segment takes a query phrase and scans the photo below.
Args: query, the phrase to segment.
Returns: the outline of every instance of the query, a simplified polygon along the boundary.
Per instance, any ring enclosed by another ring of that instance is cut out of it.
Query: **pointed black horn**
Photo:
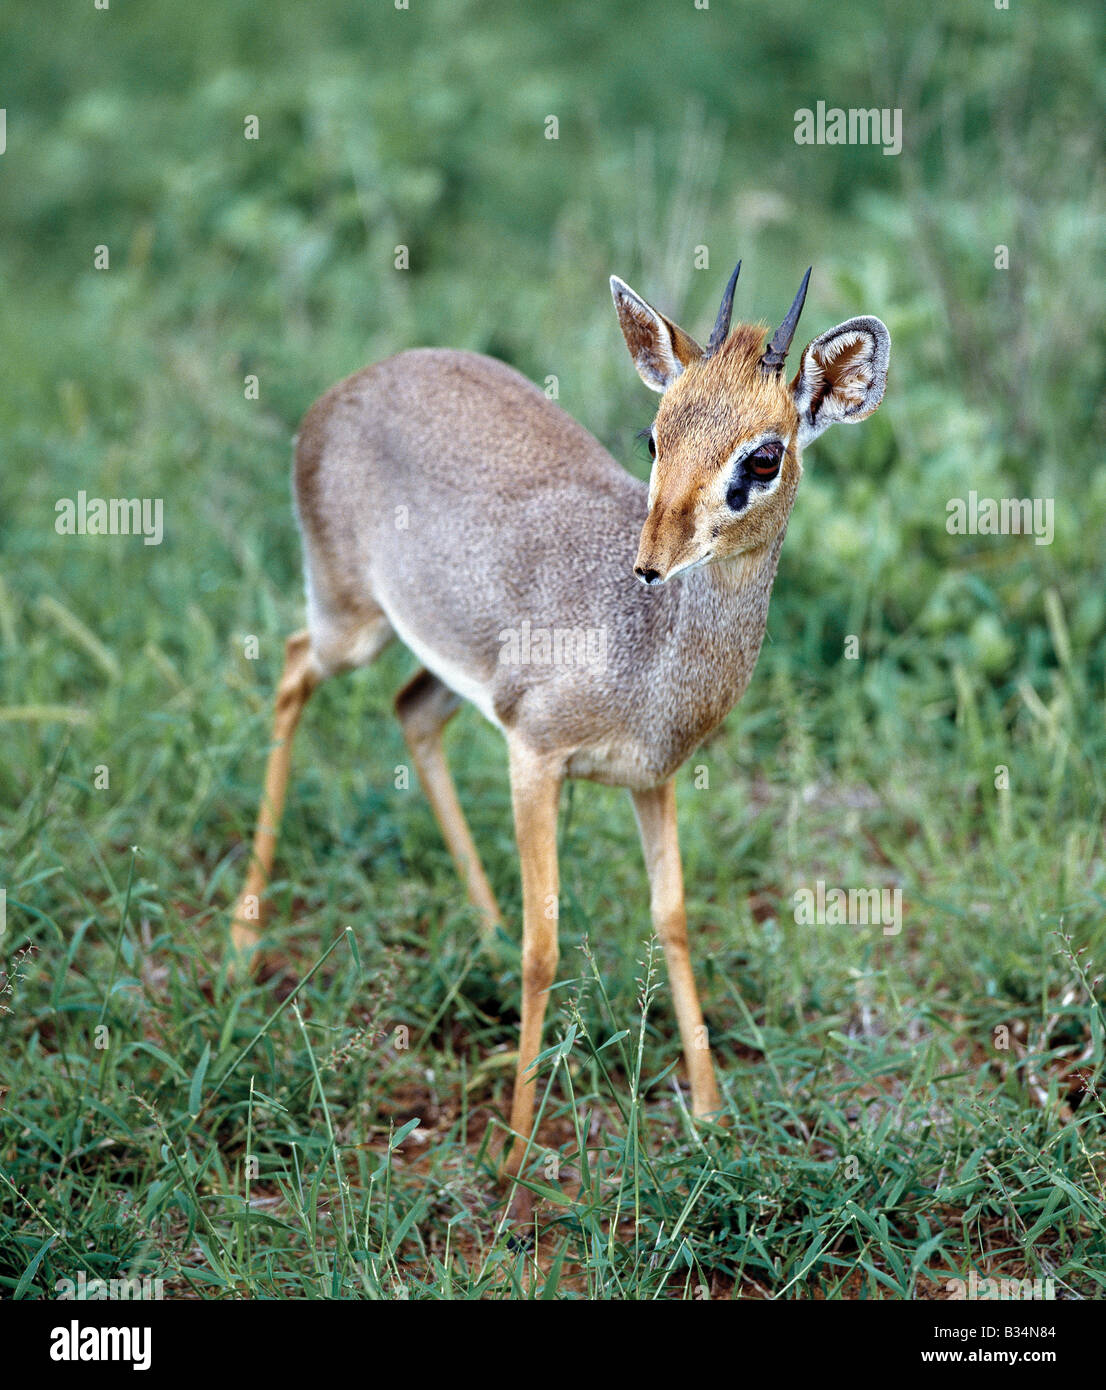
[[[729,333],[734,293],[742,262],[739,260],[726,287],[715,325],[703,355],[708,358],[718,351]]]
[[[773,335],[766,350],[762,356],[761,363],[765,370],[778,371],[782,369],[796,329],[804,304],[812,268],[808,268],[794,301],[781,325]]]

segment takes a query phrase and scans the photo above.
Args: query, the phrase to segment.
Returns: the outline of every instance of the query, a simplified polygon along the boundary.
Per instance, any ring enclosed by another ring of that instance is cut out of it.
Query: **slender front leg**
[[[263,896],[271,874],[278,831],[289,778],[292,739],[304,706],[321,679],[312,651],[309,634],[305,630],[288,637],[285,649],[285,665],[276,695],[271,747],[246,882],[235,909],[231,927],[232,946],[239,956],[245,957],[258,941],[264,913]]]
[[[515,740],[509,743],[511,792],[522,879],[523,909],[521,1029],[510,1125],[514,1136],[501,1169],[506,1176],[517,1176],[531,1131],[537,1081],[526,1075],[540,1050],[548,990],[554,981],[558,960],[558,874],[556,836],[558,804],[563,775],[561,766],[539,758]]]
[[[655,932],[664,949],[680,1034],[691,1088],[693,1114],[702,1117],[722,1109],[708,1039],[691,967],[687,931],[682,870],[678,838],[674,780],[670,780],[660,787],[631,793],[642,841],[651,890],[651,911]]]

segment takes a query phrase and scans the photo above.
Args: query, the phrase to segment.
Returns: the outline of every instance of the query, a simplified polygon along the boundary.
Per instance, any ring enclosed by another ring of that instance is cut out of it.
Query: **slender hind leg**
[[[321,674],[312,652],[309,633],[305,629],[288,637],[285,648],[285,663],[275,700],[272,741],[246,882],[236,905],[231,926],[231,941],[235,952],[244,957],[258,942],[263,918],[263,894],[271,873],[278,829],[288,782],[292,739],[304,706],[321,679]]]
[[[444,752],[442,736],[445,725],[462,703],[462,699],[424,668],[396,696],[396,710],[420,781],[466,889],[469,900],[481,914],[483,935],[491,936],[502,918],[460,805]]]
[[[293,736],[306,702],[324,677],[337,671],[372,662],[393,635],[389,624],[379,609],[358,614],[356,627],[351,628],[348,636],[327,629],[326,644],[322,650],[306,629],[287,638],[284,669],[276,692],[272,741],[246,882],[235,908],[231,926],[231,945],[239,960],[248,957],[259,940],[264,919],[264,895],[271,873],[278,831],[288,784]]]

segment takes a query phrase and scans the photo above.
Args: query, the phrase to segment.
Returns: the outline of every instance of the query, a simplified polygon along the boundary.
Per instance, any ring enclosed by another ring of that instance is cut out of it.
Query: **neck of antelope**
[[[676,620],[673,625],[672,678],[693,702],[689,714],[694,724],[702,724],[702,737],[721,720],[743,694],[752,675],[766,628],[769,602],[784,536],[782,532],[775,540],[756,550],[746,552],[707,565],[687,575],[681,583]]]

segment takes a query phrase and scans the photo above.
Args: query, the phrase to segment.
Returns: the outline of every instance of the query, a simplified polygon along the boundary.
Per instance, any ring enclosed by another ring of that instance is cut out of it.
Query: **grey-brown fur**
[[[645,589],[633,575],[634,558],[647,509],[647,492],[572,418],[511,367],[475,354],[444,350],[408,351],[346,379],[316,403],[303,424],[296,453],[297,506],[309,572],[309,627],[324,674],[349,664],[362,630],[382,610],[440,659],[443,680],[458,667],[485,689],[497,719],[543,752],[564,751],[567,774],[628,786],[650,786],[665,780],[732,707],[748,683],[760,648],[782,535],[751,572],[749,589],[711,565],[661,587]],[[534,629],[593,629],[606,633],[606,666],[505,665],[500,633],[527,620]]]

